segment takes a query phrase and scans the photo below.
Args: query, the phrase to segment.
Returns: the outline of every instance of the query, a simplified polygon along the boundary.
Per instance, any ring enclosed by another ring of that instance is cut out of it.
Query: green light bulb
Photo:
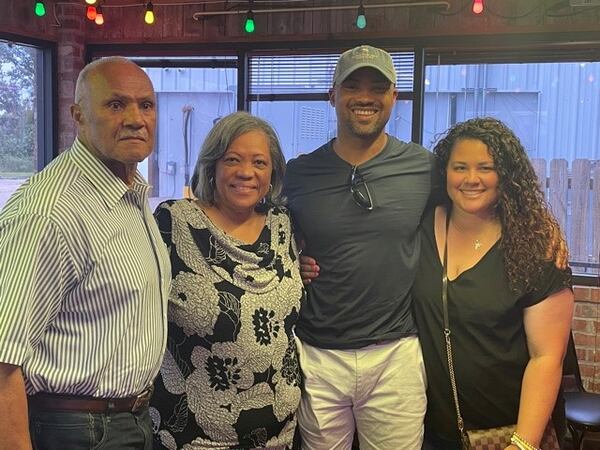
[[[253,19],[247,19],[245,23],[245,31],[248,33],[253,33],[255,30],[255,23]]]
[[[357,28],[362,29],[363,29],[366,27],[367,23],[366,17],[363,13],[363,15],[358,15],[356,20],[356,24]]]
[[[255,31],[255,27],[254,16],[252,11],[248,11],[246,18],[245,24],[244,25],[244,29],[246,33],[252,33]]]
[[[363,29],[366,27],[367,23],[365,12],[365,9],[361,0],[361,2],[358,8],[357,14],[356,25],[358,29]]]
[[[41,1],[37,1],[35,5],[35,14],[39,17],[43,17],[46,13],[46,11],[44,3]]]

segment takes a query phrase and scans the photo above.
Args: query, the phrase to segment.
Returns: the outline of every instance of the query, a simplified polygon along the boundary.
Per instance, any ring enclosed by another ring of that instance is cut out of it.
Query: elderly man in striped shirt
[[[123,58],[106,58],[94,62],[85,67],[78,78],[72,115],[77,124],[78,134],[73,146],[45,169],[31,178],[11,198],[0,215],[0,401],[4,413],[0,417],[0,449],[91,449],[152,449],[152,431],[147,405],[153,381],[159,369],[166,342],[166,306],[170,276],[169,258],[147,203],[149,186],[136,170],[137,164],[148,156],[153,148],[156,117],[154,90],[148,76],[135,63]]]

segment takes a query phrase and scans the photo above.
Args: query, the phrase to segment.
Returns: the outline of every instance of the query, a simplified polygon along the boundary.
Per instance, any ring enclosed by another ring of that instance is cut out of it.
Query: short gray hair
[[[117,63],[122,64],[132,64],[139,68],[143,71],[136,63],[127,58],[120,56],[111,56],[109,57],[104,57],[93,61],[86,65],[80,72],[77,79],[75,90],[75,103],[79,103],[89,89],[87,85],[88,79],[91,74],[106,64],[113,64]]]
[[[282,194],[284,177],[286,164],[279,140],[273,127],[263,119],[242,111],[238,111],[221,118],[212,128],[205,139],[198,157],[190,183],[192,191],[202,204],[214,205],[215,199],[215,189],[214,180],[217,162],[222,158],[233,141],[245,133],[258,130],[264,132],[269,143],[269,149],[273,167],[271,175],[271,188],[265,198],[266,203],[276,206],[281,206],[286,202]]]

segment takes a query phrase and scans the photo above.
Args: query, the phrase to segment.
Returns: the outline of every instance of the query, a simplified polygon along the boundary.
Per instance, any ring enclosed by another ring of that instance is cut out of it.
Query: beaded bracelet
[[[510,442],[521,450],[541,450],[534,446],[523,438],[517,433],[515,432],[514,431],[511,437]]]

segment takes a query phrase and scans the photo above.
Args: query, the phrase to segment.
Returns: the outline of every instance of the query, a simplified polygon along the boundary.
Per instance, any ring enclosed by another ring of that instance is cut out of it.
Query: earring
[[[272,191],[272,184],[269,184],[269,189],[267,193],[261,200],[259,203],[263,205],[266,205],[270,200],[270,194]]]

